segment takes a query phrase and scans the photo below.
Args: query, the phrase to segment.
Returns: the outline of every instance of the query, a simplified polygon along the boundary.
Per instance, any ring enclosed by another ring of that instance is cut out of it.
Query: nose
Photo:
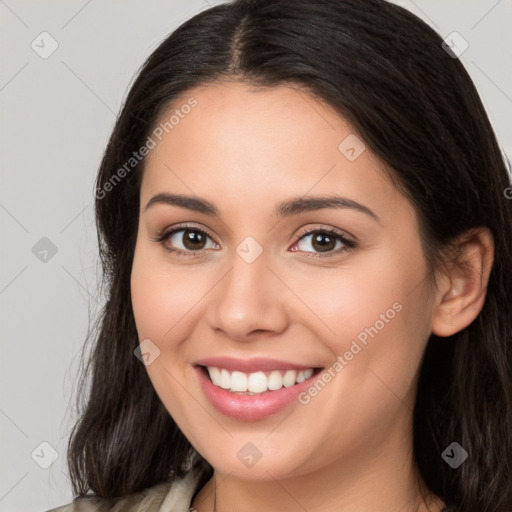
[[[250,263],[235,253],[231,261],[231,267],[220,280],[210,295],[210,300],[207,317],[210,328],[223,333],[227,338],[237,341],[244,342],[251,341],[265,334],[274,335],[284,331],[288,322],[285,300],[286,291],[281,281],[269,267],[264,251],[256,260]]]

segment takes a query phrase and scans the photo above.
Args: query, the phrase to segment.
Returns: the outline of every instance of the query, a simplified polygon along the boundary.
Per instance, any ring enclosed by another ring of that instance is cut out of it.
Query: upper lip
[[[305,365],[279,360],[267,358],[237,359],[230,357],[222,357],[212,357],[199,360],[194,363],[195,365],[206,366],[221,368],[231,371],[239,371],[249,373],[260,371],[287,370],[291,369],[302,370],[318,367],[311,365]]]

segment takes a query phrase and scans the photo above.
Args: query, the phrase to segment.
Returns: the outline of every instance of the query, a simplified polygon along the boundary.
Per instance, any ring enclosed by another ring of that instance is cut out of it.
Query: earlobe
[[[459,256],[456,261],[451,264],[449,272],[444,275],[438,288],[438,294],[432,316],[432,333],[441,337],[451,336],[471,324],[481,311],[484,305],[489,278],[494,258],[494,241],[490,230],[485,226],[468,231],[457,243]]]

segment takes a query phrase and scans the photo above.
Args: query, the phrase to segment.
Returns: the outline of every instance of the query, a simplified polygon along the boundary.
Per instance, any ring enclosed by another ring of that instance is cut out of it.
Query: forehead
[[[402,200],[383,172],[383,164],[369,150],[351,125],[331,107],[302,90],[286,86],[267,88],[255,88],[239,82],[228,82],[198,86],[179,96],[160,118],[161,136],[154,138],[156,145],[147,156],[141,190],[142,203],[155,193],[168,192],[199,195],[227,208],[266,205],[294,195],[338,193],[360,202],[373,204],[377,210],[396,209],[398,202]]]

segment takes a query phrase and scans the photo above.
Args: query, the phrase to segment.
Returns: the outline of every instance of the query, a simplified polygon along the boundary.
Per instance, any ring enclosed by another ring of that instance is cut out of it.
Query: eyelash
[[[178,249],[169,248],[165,243],[171,236],[178,232],[188,230],[197,232],[207,236],[213,240],[214,238],[209,232],[192,225],[184,224],[168,229],[164,229],[158,233],[156,237],[151,240],[161,244],[165,250],[178,256],[192,257],[200,255],[206,251],[185,251]],[[297,236],[292,245],[294,245],[307,236],[317,233],[325,234],[333,237],[342,242],[345,247],[329,253],[314,253],[306,252],[311,255],[306,257],[317,259],[335,256],[341,253],[349,251],[356,248],[358,244],[347,238],[340,232],[331,228],[318,228],[316,229],[303,232]],[[293,251],[297,253],[302,251]]]

